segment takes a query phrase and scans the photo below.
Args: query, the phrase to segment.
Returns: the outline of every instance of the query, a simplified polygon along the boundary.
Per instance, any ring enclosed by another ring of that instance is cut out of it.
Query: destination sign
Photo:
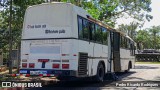
[[[38,25],[27,25],[27,29],[44,29],[45,32],[43,33],[47,34],[51,34],[58,33],[56,34],[60,33],[59,34],[65,33],[65,30],[63,29],[48,29],[47,25],[45,24],[39,25],[41,24],[36,24]],[[51,26],[50,28],[52,28]]]
[[[47,30],[49,29],[45,30],[46,35],[47,34],[52,33],[57,33],[62,34],[60,33],[65,33],[65,30],[64,29],[60,30]]]
[[[40,28],[46,28],[46,27],[45,23],[44,25],[27,25],[28,30],[29,29]]]

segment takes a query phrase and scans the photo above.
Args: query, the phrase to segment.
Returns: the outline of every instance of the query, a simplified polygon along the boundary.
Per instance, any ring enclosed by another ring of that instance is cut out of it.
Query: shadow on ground
[[[26,90],[36,90],[34,89],[41,90],[101,90],[101,88],[110,87],[115,87],[115,83],[118,81],[111,81],[112,80],[108,81],[110,80],[104,80],[104,82],[98,83],[94,82],[96,81],[91,81],[90,78],[83,78],[83,79],[76,81],[60,81],[56,83],[52,84],[50,84],[46,85],[41,88],[30,88]],[[120,81],[125,77],[135,73],[136,72],[130,72],[126,73],[116,73],[116,75],[120,78],[117,80]]]
[[[135,66],[135,69],[158,69],[159,67],[154,66],[156,67],[150,66],[143,66],[137,65],[139,66]]]

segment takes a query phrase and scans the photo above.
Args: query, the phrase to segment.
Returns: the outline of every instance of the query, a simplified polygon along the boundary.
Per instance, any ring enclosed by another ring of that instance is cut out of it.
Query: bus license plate
[[[30,75],[39,75],[39,71],[30,71]]]
[[[47,71],[39,71],[39,74],[47,74]]]

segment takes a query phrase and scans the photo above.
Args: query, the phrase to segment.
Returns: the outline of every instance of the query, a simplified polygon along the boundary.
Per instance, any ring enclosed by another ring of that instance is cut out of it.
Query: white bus
[[[104,75],[110,72],[121,72],[127,70],[134,67],[134,61],[135,63],[134,54],[134,41],[123,33],[113,29],[99,21],[92,19],[90,15],[83,9],[69,3],[65,3],[55,2],[57,3],[52,3],[36,5],[27,8],[25,15],[22,34],[21,49],[21,63],[20,74],[23,74],[27,76],[35,75],[44,76],[55,76],[59,78],[68,77],[68,78],[73,77],[88,77],[95,76],[96,81],[103,81]]]

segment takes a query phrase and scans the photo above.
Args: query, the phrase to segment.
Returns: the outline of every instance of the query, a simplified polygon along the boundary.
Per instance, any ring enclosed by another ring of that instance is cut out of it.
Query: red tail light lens
[[[65,69],[69,69],[69,64],[62,64],[62,68]]]
[[[52,68],[59,68],[61,66],[58,64],[53,64]]]
[[[17,74],[12,74],[12,77],[15,77],[16,75]]]
[[[22,67],[25,68],[27,68],[27,63],[22,63]]]
[[[62,54],[62,56],[66,56],[66,54]]]
[[[43,76],[43,74],[39,74],[39,76]]]
[[[33,63],[29,63],[29,68],[34,68],[35,66],[35,64]]]
[[[26,77],[29,77],[30,75],[31,74],[26,74]]]
[[[75,54],[73,54],[73,56],[78,56]]]
[[[62,56],[69,56],[69,54],[62,54]]]

